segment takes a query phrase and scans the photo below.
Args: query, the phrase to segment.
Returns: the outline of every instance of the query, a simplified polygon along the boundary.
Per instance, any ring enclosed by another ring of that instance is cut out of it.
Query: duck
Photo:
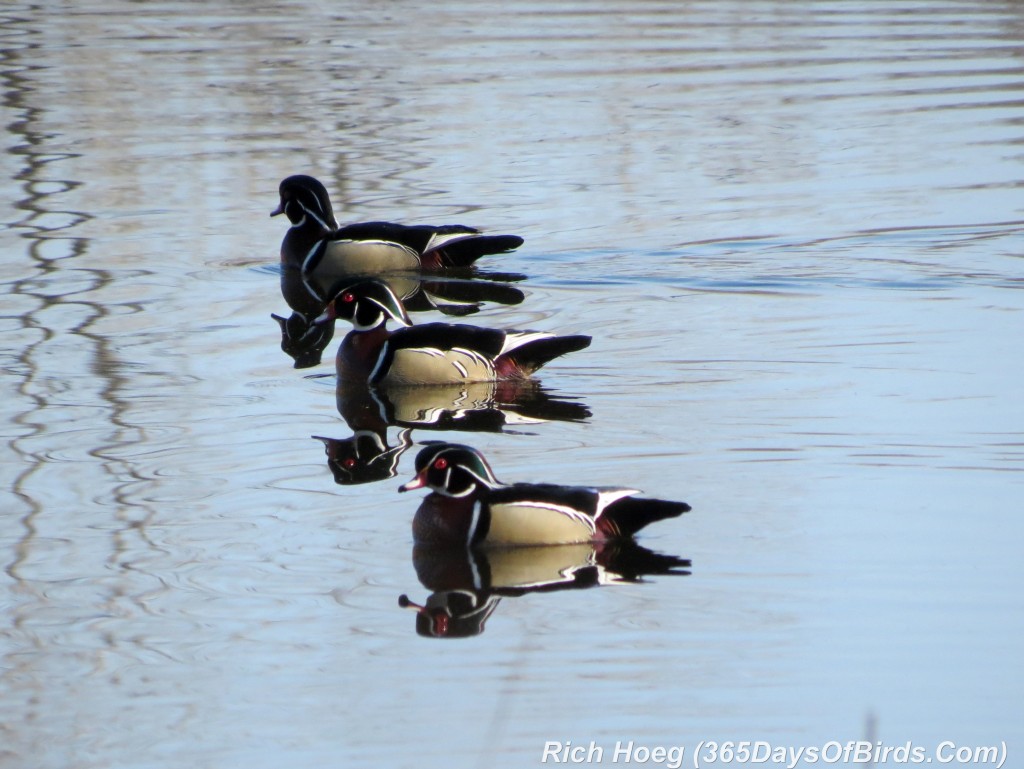
[[[461,324],[435,322],[413,326],[402,302],[384,280],[366,279],[341,289],[327,305],[323,314],[315,319],[314,323],[330,323],[338,319],[350,320],[354,328],[341,342],[335,359],[339,383],[356,383],[372,386],[445,385],[459,383],[526,379],[554,358],[589,347],[592,337],[584,335],[557,336],[548,332],[504,330]],[[392,332],[386,325],[389,319],[401,323],[403,327]]]
[[[614,486],[575,486],[546,483],[503,483],[498,480],[484,456],[474,448],[460,443],[428,443],[416,456],[414,478],[398,488],[400,492],[423,488],[430,490],[415,514],[412,526],[414,542],[418,545],[481,548],[571,544],[631,539],[639,530],[656,521],[676,517],[692,509],[687,503],[636,497],[640,490]]]
[[[271,216],[286,215],[292,225],[281,243],[280,258],[283,268],[298,268],[305,274],[331,274],[368,275],[399,271],[438,270],[469,267],[482,256],[513,251],[523,244],[523,238],[515,235],[488,235],[473,227],[459,224],[441,225],[407,225],[384,221],[361,222],[339,227],[325,186],[313,176],[299,174],[287,177],[279,185],[279,205],[271,212]]]

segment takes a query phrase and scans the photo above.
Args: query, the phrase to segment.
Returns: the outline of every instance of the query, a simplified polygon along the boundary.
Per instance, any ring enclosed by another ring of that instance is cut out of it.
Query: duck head
[[[398,488],[400,492],[426,487],[444,496],[463,497],[471,494],[480,487],[491,488],[501,485],[494,475],[488,463],[480,453],[471,447],[459,444],[441,443],[432,443],[420,451],[415,460],[416,477]]]
[[[283,180],[279,186],[280,203],[269,215],[274,216],[284,213],[293,225],[300,225],[308,217],[315,219],[326,230],[332,231],[338,229],[338,224],[333,212],[328,192],[322,183],[313,177],[305,175],[292,175]]]
[[[387,284],[379,280],[366,280],[349,286],[337,292],[334,297],[327,305],[324,312],[313,322],[318,324],[325,323],[338,318],[350,321],[358,332],[375,328],[386,322],[389,317],[405,326],[411,326],[412,322],[401,301]]]

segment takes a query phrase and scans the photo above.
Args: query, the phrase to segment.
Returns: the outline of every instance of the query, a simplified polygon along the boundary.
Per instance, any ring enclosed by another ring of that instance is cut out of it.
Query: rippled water
[[[0,13],[3,134],[2,251],[4,369],[0,608],[0,767],[485,766],[538,766],[546,740],[614,746],[616,740],[693,749],[699,740],[764,740],[789,747],[868,737],[890,744],[1007,744],[1011,758],[1022,750],[1020,516],[1024,471],[1022,143],[1024,139],[1024,15],[1018,3],[811,2],[573,3],[104,3],[87,8],[8,4]],[[276,257],[285,225],[269,216],[281,177],[301,171],[324,180],[342,221],[463,222],[527,238],[519,252],[480,263],[486,278],[522,291],[522,302],[489,301],[466,322],[594,334],[593,347],[545,368],[529,419],[517,414],[497,432],[456,420],[444,434],[412,419],[415,403],[383,435],[397,461],[395,478],[339,486],[320,440],[353,436],[330,374],[335,339],[318,367],[293,369],[270,313],[287,314]],[[643,532],[640,545],[691,566],[609,586],[526,593],[497,588],[469,639],[429,640],[398,596],[423,605],[444,575],[475,567],[505,579],[605,581],[619,554],[575,552],[534,561],[438,564],[415,558],[408,525],[418,500],[394,491],[411,473],[415,443],[442,436],[479,446],[502,479],[626,483],[693,505],[693,513]]]

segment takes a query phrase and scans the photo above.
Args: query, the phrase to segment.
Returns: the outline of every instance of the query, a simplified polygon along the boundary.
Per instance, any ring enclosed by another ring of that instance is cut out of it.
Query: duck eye
[[[355,296],[350,292],[346,292],[342,294],[341,298],[344,303],[350,303],[355,301]]]
[[[434,469],[443,470],[448,467],[448,461],[444,458],[438,458],[433,464]]]
[[[342,465],[345,469],[350,469],[356,466],[357,460],[351,457],[344,459]]]

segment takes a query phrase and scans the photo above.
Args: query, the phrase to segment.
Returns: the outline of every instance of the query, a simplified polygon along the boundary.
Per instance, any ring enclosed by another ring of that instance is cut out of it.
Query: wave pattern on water
[[[3,318],[5,513],[1,518],[0,766],[268,766],[330,764],[401,765],[426,755],[447,766],[531,751],[551,728],[583,738],[588,728],[682,742],[763,726],[795,742],[850,729],[848,708],[879,707],[889,735],[929,734],[958,706],[962,735],[981,740],[1019,723],[1014,581],[1013,510],[1023,476],[1020,361],[1022,261],[1021,171],[1024,11],[1019,4],[978,2],[658,2],[350,3],[320,7],[314,24],[304,3],[103,2],[56,12],[19,2],[0,12],[4,190]],[[503,600],[484,637],[455,645],[421,643],[396,596],[419,587],[409,554],[411,502],[389,482],[357,488],[335,486],[316,436],[341,427],[333,388],[294,371],[277,346],[279,220],[268,219],[281,177],[310,172],[327,182],[342,220],[460,221],[526,236],[526,246],[484,268],[526,274],[522,306],[485,307],[472,322],[594,334],[591,350],[545,370],[544,381],[585,402],[592,419],[472,437],[507,477],[622,482],[694,503],[694,513],[646,541],[695,559],[692,578]],[[976,633],[998,614],[1004,634]]]

